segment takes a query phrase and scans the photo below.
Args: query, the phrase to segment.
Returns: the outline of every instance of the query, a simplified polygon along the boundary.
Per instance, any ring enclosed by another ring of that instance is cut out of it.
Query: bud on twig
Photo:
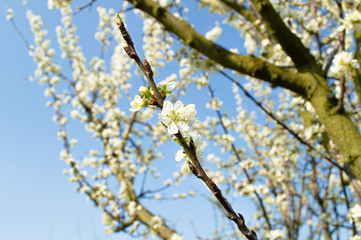
[[[187,163],[190,170],[195,176],[199,178],[200,177],[198,172],[196,168],[194,166],[189,160]]]
[[[135,59],[136,55],[136,53],[132,47],[130,47],[126,41],[122,39],[121,42],[121,44],[123,48],[127,54],[131,59]]]
[[[146,72],[147,72],[149,77],[152,78],[153,78],[153,72],[150,65],[148,61],[144,58],[143,61],[145,68]]]
[[[119,13],[117,13],[116,16],[117,16],[117,20],[116,22],[121,33],[123,37],[127,44],[133,48],[134,48],[134,44],[131,37],[124,24],[124,23],[121,18]]]

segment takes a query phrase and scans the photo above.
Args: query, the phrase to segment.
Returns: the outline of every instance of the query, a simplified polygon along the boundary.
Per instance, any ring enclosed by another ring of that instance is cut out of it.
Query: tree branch
[[[264,203],[260,195],[256,189],[255,188],[254,193],[255,195],[260,207],[261,207],[262,214],[266,221],[267,227],[270,232],[272,229],[271,221],[270,220]],[[225,134],[228,134],[228,130],[226,126],[224,125],[224,121],[221,113],[220,110],[216,110],[217,115],[220,123]],[[239,164],[242,160],[237,150],[235,145],[231,141],[231,146],[232,150],[238,161]],[[244,168],[243,171],[244,172],[247,179],[250,184],[252,183],[252,180],[246,168]],[[212,99],[214,99],[214,93],[210,85],[208,85],[208,89]]]
[[[267,38],[273,43],[271,44],[275,44],[276,42],[273,38],[268,30],[266,28],[266,32],[267,36],[266,35],[262,33],[261,24],[257,23],[257,20],[260,20],[262,24],[264,24],[261,17],[257,11],[251,6],[251,10],[240,4],[234,0],[219,0],[223,3],[229,7],[234,10],[242,16],[253,25],[254,28],[258,31],[258,35],[256,36],[260,36],[263,38]]]
[[[300,72],[313,72],[320,73],[320,70],[316,63],[315,59],[310,53],[308,49],[303,45],[301,41],[285,24],[280,16],[275,10],[272,5],[268,0],[253,0],[252,2],[264,21],[271,34],[282,47],[282,48],[293,61]]]
[[[252,240],[257,240],[257,235],[253,230],[249,230],[245,223],[243,216],[239,213],[237,214],[233,209],[231,205],[228,201],[224,196],[221,191],[211,178],[210,179],[204,170],[199,161],[197,157],[195,146],[192,138],[190,138],[190,142],[188,146],[188,144],[180,132],[178,131],[174,136],[178,139],[179,143],[182,147],[188,157],[189,157],[190,161],[188,166],[193,174],[202,180],[217,199],[222,206],[226,212],[227,217],[234,222],[235,222],[239,229],[247,239]],[[126,43],[123,47],[126,52],[131,59],[135,60],[138,65],[147,79],[151,87],[154,92],[154,96],[158,104],[155,104],[158,108],[162,110],[163,106],[163,99],[160,94],[155,84],[153,77],[153,72],[150,65],[146,59],[143,60],[144,66],[141,61],[138,54],[135,49],[133,42],[130,35],[122,21],[119,15],[118,16],[117,23],[124,39]],[[136,200],[136,196],[131,196],[135,200]],[[144,212],[145,217],[148,212]],[[158,235],[163,233],[159,231]],[[168,228],[164,229],[168,231]]]
[[[302,74],[298,74],[275,66],[259,58],[252,56],[245,56],[231,52],[207,39],[193,29],[187,22],[176,17],[165,8],[161,7],[158,3],[151,0],[127,0],[137,8],[147,13],[159,21],[167,31],[175,33],[184,43],[197,50],[214,61],[227,68],[232,69],[240,73],[266,81],[274,85],[283,87],[303,96],[306,96],[306,90],[310,82]]]
[[[250,22],[253,23],[257,20],[258,20],[258,17],[250,10],[242,5],[238,4],[235,0],[219,0],[223,3],[240,14],[246,19]]]
[[[223,71],[218,71],[219,73],[235,84],[236,84],[236,86],[242,90],[246,97],[247,97],[254,103],[268,116],[272,119],[279,125],[288,132],[297,140],[311,150],[321,155],[324,160],[348,174],[348,176],[349,176],[353,175],[348,170],[341,166],[336,162],[332,159],[314,148],[311,144],[307,142],[299,136],[299,134],[294,131],[290,128],[283,122],[276,117],[273,113],[265,108],[262,104],[262,103],[256,100],[239,82],[232,78],[227,74]]]

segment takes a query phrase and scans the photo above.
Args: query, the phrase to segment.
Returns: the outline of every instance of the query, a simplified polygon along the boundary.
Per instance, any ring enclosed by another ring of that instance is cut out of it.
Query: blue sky
[[[85,202],[85,197],[73,191],[74,186],[69,183],[68,177],[61,174],[65,164],[59,160],[59,152],[61,148],[61,144],[56,137],[57,127],[55,123],[51,121],[52,110],[45,107],[45,99],[42,88],[36,83],[28,82],[27,77],[33,73],[35,66],[28,54],[24,44],[17,35],[11,25],[5,18],[5,7],[14,8],[16,21],[27,37],[31,39],[28,24],[25,18],[25,11],[20,1],[4,0],[0,2],[0,29],[2,33],[0,40],[0,131],[0,187],[2,191],[0,199],[0,239],[7,240],[36,239],[56,240],[79,239],[119,239],[119,236],[105,237],[101,223],[101,213],[89,203]],[[32,1],[29,7],[42,14],[49,24],[56,20],[56,16],[52,16],[46,7],[45,1]]]
[[[0,30],[2,36],[0,40],[0,186],[2,193],[0,199],[0,240],[35,240],[43,239],[48,240],[95,239],[99,240],[106,239],[134,239],[122,234],[106,236],[101,223],[101,211],[94,207],[85,200],[85,196],[74,192],[74,185],[70,184],[67,176],[61,174],[66,165],[59,159],[59,152],[62,148],[61,142],[56,138],[57,125],[51,121],[53,110],[45,107],[46,98],[43,93],[43,88],[38,83],[30,82],[26,79],[34,72],[35,65],[29,56],[23,43],[12,27],[10,22],[6,20],[6,7],[13,8],[18,26],[30,41],[32,38],[25,15],[25,11],[20,0],[1,0],[0,5]],[[93,36],[97,22],[96,4],[84,16],[94,16],[87,18],[80,16],[74,20],[80,26],[77,33],[81,36],[81,42],[88,55],[96,54],[99,49],[91,47],[95,42]],[[42,15],[45,27],[56,44],[54,26],[58,25],[59,15],[56,11],[48,11],[45,1],[36,0],[29,3],[29,8]],[[177,209],[181,211],[167,210],[166,215],[177,217],[180,212],[185,216],[183,222],[189,225],[190,219],[195,221],[205,216],[192,214],[199,209],[199,205],[187,205],[182,202],[170,202],[163,203],[171,209]],[[192,179],[183,186],[179,187],[185,191],[200,189],[204,193],[208,193],[197,179]],[[119,1],[100,1],[103,6],[117,8]],[[199,233],[207,232],[208,223],[196,226]],[[212,25],[213,20],[205,23],[204,30],[209,29]],[[190,102],[200,95],[193,94],[186,100]],[[140,42],[141,32],[137,32],[135,39]],[[246,220],[250,218],[251,212],[245,214]],[[176,163],[172,162],[172,168],[177,168]],[[155,210],[162,207],[155,205]],[[135,25],[130,31],[134,33]],[[89,1],[78,1],[85,4]]]
[[[45,107],[45,99],[43,89],[38,83],[30,82],[26,79],[34,72],[35,65],[29,56],[23,43],[12,27],[10,22],[6,20],[6,7],[13,8],[17,23],[27,38],[32,39],[28,24],[25,17],[25,11],[21,1],[3,0],[0,3],[0,31],[2,32],[0,40],[0,132],[0,187],[2,191],[0,199],[0,239],[6,240],[39,239],[53,240],[90,239],[120,239],[120,235],[105,236],[101,222],[101,212],[86,201],[84,196],[73,191],[74,185],[70,184],[67,176],[61,174],[66,165],[58,159],[61,148],[61,142],[56,138],[57,126],[52,120],[53,110]],[[46,20],[45,25],[54,25],[54,22],[59,20],[58,14],[47,10],[46,1],[32,1],[28,6],[37,13],[41,13]],[[54,31],[49,28],[49,35],[54,35]],[[95,8],[93,12],[97,14]]]

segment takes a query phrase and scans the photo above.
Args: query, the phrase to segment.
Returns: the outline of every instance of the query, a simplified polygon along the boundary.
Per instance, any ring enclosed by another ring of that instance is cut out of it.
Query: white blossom
[[[171,236],[171,239],[169,240],[182,240],[185,239],[181,236],[175,233]]]
[[[136,214],[137,210],[137,203],[135,201],[131,201],[130,203],[129,201],[128,208],[127,206],[129,213],[130,216],[134,216]]]
[[[211,100],[207,102],[206,107],[214,110],[219,110],[222,106],[223,102],[217,98],[212,98]]]
[[[355,223],[358,228],[361,228],[361,206],[359,204],[355,204],[350,210],[348,216],[349,216],[351,221]]]
[[[6,11],[7,12],[6,19],[9,20],[13,19],[14,16],[13,9],[9,8],[7,8]]]
[[[278,229],[274,229],[276,230],[271,230],[267,235],[267,237],[271,240],[276,240],[283,239],[284,233],[280,230]]]
[[[137,94],[132,102],[131,100],[130,106],[131,104],[131,108],[129,110],[132,112],[139,111],[142,107],[143,109],[144,103],[144,102],[143,98],[138,95]]]
[[[344,18],[340,20],[341,24],[337,29],[338,32],[340,32],[344,30],[351,31],[358,29],[361,27],[361,12],[357,10],[353,10],[353,11],[346,13],[345,17]]]
[[[168,3],[168,0],[159,0],[159,4],[163,7],[166,7]]]
[[[177,101],[174,105],[169,101],[165,101],[163,107],[162,111],[159,115],[159,120],[164,123],[167,127],[168,133],[171,134],[175,134],[179,131],[182,133],[187,133],[189,129],[187,122],[194,119],[196,113],[194,104],[188,105],[185,108],[184,105],[181,101]]]
[[[344,51],[340,51],[342,52],[337,53],[332,62],[333,64],[330,69],[330,74],[334,76],[339,76],[342,74],[348,73],[346,72],[352,69],[350,68],[358,68],[361,66],[360,65],[356,59],[353,59],[353,54],[349,52]]]
[[[186,155],[183,150],[178,150],[180,151],[177,151],[175,155],[175,159],[176,161],[180,161],[184,158],[185,158]]]
[[[159,82],[157,87],[161,90],[170,91],[171,91],[175,88],[176,84],[176,78],[177,78],[176,74],[172,74],[163,81]]]
[[[257,44],[255,40],[254,39],[251,34],[246,33],[245,35],[245,39],[244,46],[246,48],[247,54],[254,55],[256,52]]]
[[[150,221],[150,223],[149,223],[153,230],[157,231],[163,223],[163,219],[158,215],[154,216],[153,216]]]
[[[218,22],[217,25],[212,29],[205,34],[205,38],[211,41],[213,41],[217,40],[220,35],[222,32],[222,28],[220,28]]]
[[[350,240],[361,240],[361,235],[355,235],[351,237]]]

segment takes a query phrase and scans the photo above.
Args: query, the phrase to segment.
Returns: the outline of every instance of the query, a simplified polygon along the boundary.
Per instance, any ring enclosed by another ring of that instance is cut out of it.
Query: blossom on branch
[[[138,95],[136,95],[134,99],[130,104],[132,108],[128,109],[132,112],[138,111],[146,105],[146,101],[142,100],[144,99]]]
[[[162,111],[159,115],[159,120],[163,122],[167,127],[168,133],[170,134],[174,134],[178,133],[178,130],[182,132],[186,132],[190,129],[186,122],[182,117],[182,112],[184,107],[182,102],[181,101],[177,101],[174,105],[169,101],[165,101],[164,104]]]
[[[196,105],[192,104],[185,106],[184,105],[181,101],[177,101],[174,105],[169,101],[165,101],[164,104],[162,111],[159,115],[159,120],[164,123],[167,127],[168,133],[171,134],[175,134],[179,131],[183,134],[187,133],[189,129],[189,127],[187,123],[195,118],[196,110],[195,111],[195,106]]]
[[[6,11],[7,12],[6,19],[9,20],[13,19],[14,16],[13,9],[7,8]]]
[[[191,141],[188,139],[192,139],[194,144],[197,158],[199,161],[203,161],[202,160],[201,154],[202,156],[204,146],[202,140],[202,136],[196,132],[194,131],[193,131],[185,138],[187,142]],[[182,148],[181,150],[177,151],[175,155],[175,160],[178,162],[187,157],[187,156]]]
[[[342,74],[346,74],[345,73],[353,68],[357,68],[356,69],[360,67],[358,60],[353,58],[353,54],[349,52],[344,51],[340,51],[342,52],[337,53],[334,58],[332,62],[333,64],[330,69],[330,74],[334,76],[338,77]]]
[[[159,89],[157,90],[163,91],[168,94],[172,93],[171,91],[175,88],[176,84],[175,82],[176,80],[176,76],[177,75],[173,74],[172,75],[168,77],[168,78],[164,80],[159,83],[158,84],[157,88]]]

